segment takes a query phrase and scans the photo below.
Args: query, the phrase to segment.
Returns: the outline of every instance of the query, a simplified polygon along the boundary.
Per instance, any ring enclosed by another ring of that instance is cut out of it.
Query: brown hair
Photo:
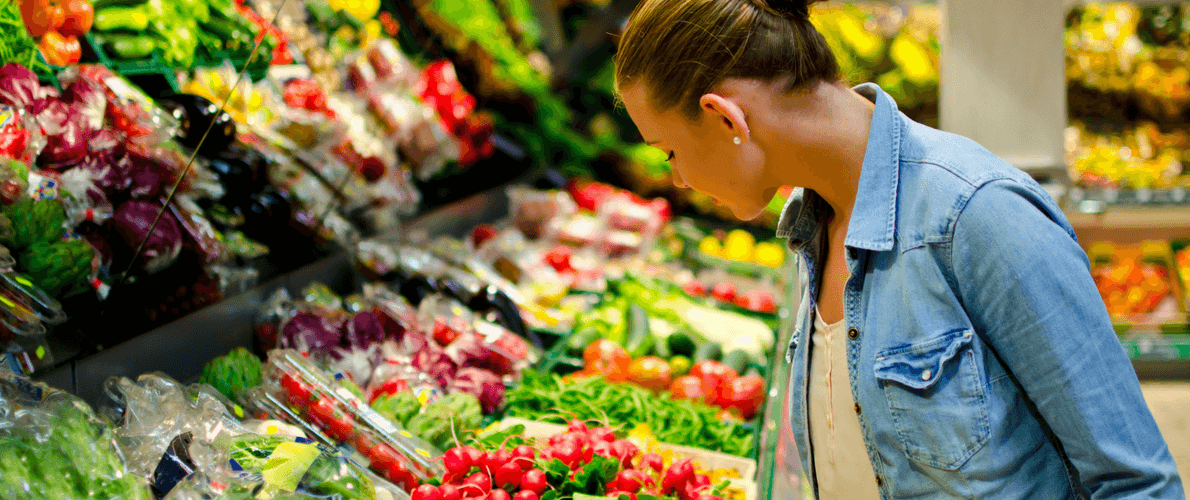
[[[620,40],[615,60],[615,84],[617,90],[645,81],[655,107],[662,112],[679,105],[683,114],[693,120],[699,116],[699,99],[728,78],[749,78],[771,81],[780,78],[788,79],[787,92],[821,81],[833,82],[839,80],[839,66],[824,38],[811,24],[808,14],[809,6],[817,0],[642,0],[632,13]]]

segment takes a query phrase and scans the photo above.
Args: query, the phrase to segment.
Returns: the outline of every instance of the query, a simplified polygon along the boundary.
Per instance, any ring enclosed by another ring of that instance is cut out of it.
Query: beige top
[[[865,447],[852,393],[846,356],[846,344],[845,321],[841,320],[833,325],[827,325],[816,310],[810,359],[809,402],[810,433],[815,474],[820,500],[863,500],[880,498],[875,474]]]

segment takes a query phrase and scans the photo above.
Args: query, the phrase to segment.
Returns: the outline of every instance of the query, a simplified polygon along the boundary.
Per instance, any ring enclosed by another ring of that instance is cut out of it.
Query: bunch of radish
[[[563,484],[573,480],[597,457],[604,457],[600,462],[605,465],[617,464],[614,478],[601,485],[595,493],[619,500],[647,500],[667,498],[682,500],[724,500],[714,494],[708,475],[696,473],[691,459],[678,461],[666,468],[661,456],[654,453],[644,453],[631,441],[616,438],[614,430],[606,426],[588,427],[583,421],[571,420],[567,432],[551,436],[543,448],[521,445],[506,449],[483,450],[470,446],[459,446],[446,451],[442,457],[446,472],[439,485],[423,484],[413,491],[411,500],[561,500],[559,491]],[[553,469],[557,478],[562,463],[568,472],[551,483],[548,471]]]

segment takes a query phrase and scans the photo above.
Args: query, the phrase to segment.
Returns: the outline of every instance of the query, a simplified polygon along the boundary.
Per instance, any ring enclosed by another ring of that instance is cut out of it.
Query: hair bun
[[[809,10],[810,6],[824,0],[759,0],[759,3],[764,4],[771,10],[786,17],[797,17],[804,18],[808,17]]]

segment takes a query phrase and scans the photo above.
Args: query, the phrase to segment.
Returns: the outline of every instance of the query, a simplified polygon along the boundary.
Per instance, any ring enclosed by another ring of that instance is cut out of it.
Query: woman
[[[642,0],[628,21],[616,58],[616,85],[624,105],[646,140],[669,154],[675,182],[713,196],[743,220],[759,216],[780,185],[799,186],[785,208],[777,231],[802,258],[805,291],[787,356],[791,359],[789,421],[802,467],[820,499],[899,498],[1184,498],[1181,481],[1090,275],[1088,261],[1060,208],[1033,180],[972,141],[918,124],[899,113],[890,97],[874,85],[844,86],[827,43],[808,21],[807,3],[758,0]]]

